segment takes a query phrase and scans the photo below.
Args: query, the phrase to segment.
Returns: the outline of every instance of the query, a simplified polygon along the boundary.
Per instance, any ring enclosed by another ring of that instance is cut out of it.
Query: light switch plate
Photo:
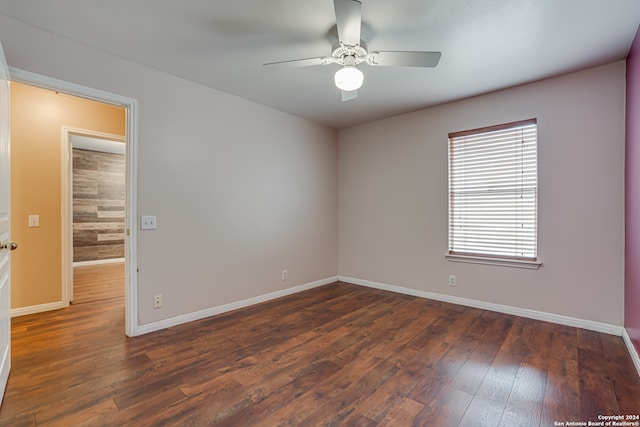
[[[31,227],[38,227],[40,226],[39,221],[39,215],[29,215],[28,218],[28,226]]]
[[[150,230],[157,229],[157,221],[156,216],[152,216],[144,215],[142,216],[141,217],[141,229],[144,230]]]

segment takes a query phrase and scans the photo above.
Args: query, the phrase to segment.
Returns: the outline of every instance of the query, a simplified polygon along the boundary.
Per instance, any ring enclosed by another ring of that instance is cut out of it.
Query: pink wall
[[[625,212],[626,221],[625,276],[625,327],[632,341],[637,352],[640,353],[640,28],[637,33],[627,60],[626,131],[626,168],[625,187],[626,205]]]

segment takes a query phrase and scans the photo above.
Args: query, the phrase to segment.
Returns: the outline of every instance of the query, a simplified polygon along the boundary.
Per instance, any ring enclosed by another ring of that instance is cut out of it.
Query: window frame
[[[472,263],[524,268],[533,269],[538,269],[542,264],[538,255],[538,222],[539,218],[538,211],[538,194],[539,190],[538,175],[539,171],[538,158],[538,127],[537,118],[533,118],[513,122],[450,133],[448,135],[448,147],[447,151],[448,167],[447,175],[448,187],[448,205],[447,213],[448,227],[447,232],[448,236],[446,257],[448,261]],[[534,193],[535,207],[535,238],[534,245],[535,257],[529,257],[470,252],[452,250],[452,216],[453,202],[452,197],[453,193],[452,188],[452,157],[453,139],[462,137],[518,128],[530,125],[536,125],[535,154],[535,189]]]

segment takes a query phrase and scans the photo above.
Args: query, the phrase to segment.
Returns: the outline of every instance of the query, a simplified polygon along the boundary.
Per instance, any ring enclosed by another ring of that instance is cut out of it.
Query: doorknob
[[[12,251],[16,249],[17,249],[18,245],[17,243],[12,241],[13,242],[7,243],[0,243],[0,250],[5,249],[9,249]]]

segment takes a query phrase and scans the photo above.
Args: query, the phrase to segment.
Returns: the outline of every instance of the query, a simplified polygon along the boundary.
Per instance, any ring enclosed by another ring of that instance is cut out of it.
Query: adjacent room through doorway
[[[125,270],[124,266],[125,252],[126,157],[124,140],[113,135],[111,139],[86,131],[81,134],[77,133],[69,133],[71,148],[72,190],[72,230],[73,285],[70,300],[75,304],[101,300],[124,296]]]
[[[80,298],[102,298],[105,294],[97,291],[106,281],[123,297],[125,292],[124,265],[124,244],[126,185],[126,154],[121,149],[119,155],[79,144],[77,155],[73,153],[71,136],[108,139],[110,143],[125,147],[127,108],[17,82],[11,82],[11,137],[12,141],[11,196],[12,235],[20,244],[20,253],[16,252],[12,258],[12,290],[11,301],[12,315],[35,313],[63,307],[73,298],[73,262],[93,261],[97,264],[78,280],[79,285],[91,286],[90,292]],[[105,259],[118,261],[110,272],[102,263]],[[72,241],[80,246],[72,250]],[[75,213],[72,200],[77,200]],[[74,168],[78,176],[71,177]]]

